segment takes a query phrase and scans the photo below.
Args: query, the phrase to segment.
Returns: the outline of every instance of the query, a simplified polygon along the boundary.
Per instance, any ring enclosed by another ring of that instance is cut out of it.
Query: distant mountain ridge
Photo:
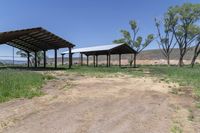
[[[153,60],[166,59],[162,53],[160,49],[155,49],[151,50],[146,50],[142,52],[138,55],[138,59],[143,60]],[[179,58],[179,50],[180,49],[177,48],[173,49],[172,54],[171,52],[170,59],[173,60],[178,60]],[[194,52],[194,48],[190,48],[189,50],[184,57],[184,60],[191,60],[193,58]],[[200,59],[200,57],[197,58]]]
[[[0,64],[13,64],[13,60],[0,60]],[[14,63],[18,65],[22,64],[26,64],[26,61],[21,61],[15,60]]]

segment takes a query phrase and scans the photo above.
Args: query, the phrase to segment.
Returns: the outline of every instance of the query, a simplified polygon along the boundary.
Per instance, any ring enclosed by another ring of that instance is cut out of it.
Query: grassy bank
[[[0,70],[0,103],[3,102],[7,101],[14,98],[32,98],[32,97],[41,95],[42,93],[40,89],[40,88],[44,82],[45,78],[46,77],[41,74],[33,72],[16,70],[6,69],[4,70]]]
[[[176,82],[180,84],[182,86],[190,86],[194,88],[194,91],[198,98],[199,97],[200,99],[200,66],[198,65],[193,68],[192,68],[189,66],[185,66],[181,68],[180,68],[176,66],[169,66],[171,67],[165,66],[145,66],[145,68],[149,70],[151,73],[152,74],[161,77],[161,76],[165,78],[165,80],[171,81],[172,82]]]

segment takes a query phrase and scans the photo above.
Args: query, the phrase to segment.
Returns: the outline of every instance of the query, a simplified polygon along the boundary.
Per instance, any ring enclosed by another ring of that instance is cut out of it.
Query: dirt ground
[[[109,77],[99,78],[76,75],[69,75],[63,72],[53,72],[57,79],[56,79],[47,83],[43,88],[45,95],[40,97],[36,97],[32,99],[21,99],[1,104],[0,105],[0,132],[11,133],[92,133],[171,133],[169,132],[175,133],[181,131],[184,133],[200,133],[200,124],[196,124],[200,117],[196,117],[195,111],[191,110],[194,104],[194,100],[188,96],[175,95],[171,93],[172,89],[179,86],[175,84],[169,84],[162,82],[155,78],[149,77],[133,78],[126,75],[122,75],[115,77]],[[187,119],[191,116],[193,116],[191,121]]]

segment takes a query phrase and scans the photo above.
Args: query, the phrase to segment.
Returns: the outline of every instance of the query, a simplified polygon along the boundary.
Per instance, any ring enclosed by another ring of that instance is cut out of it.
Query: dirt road
[[[0,132],[11,133],[37,133],[35,132],[44,133],[168,133],[180,130],[186,133],[198,133],[200,128],[196,125],[188,121],[188,116],[189,114],[188,107],[193,104],[193,100],[188,97],[181,98],[181,97],[169,93],[172,87],[176,87],[176,85],[163,83],[153,78],[134,78],[124,75],[124,76],[105,78],[95,78],[75,75],[71,76],[59,73],[57,76],[59,78],[46,84],[43,89],[46,95],[28,100],[19,100],[6,103],[0,104]]]

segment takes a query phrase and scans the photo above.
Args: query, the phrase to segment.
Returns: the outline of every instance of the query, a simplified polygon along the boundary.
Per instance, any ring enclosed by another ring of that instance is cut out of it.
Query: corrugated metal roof
[[[87,52],[102,51],[106,51],[111,50],[119,46],[124,45],[126,44],[122,43],[119,43],[121,44],[114,44],[106,45],[96,46],[90,47],[80,48],[72,49],[72,53],[82,53]],[[70,52],[68,51],[64,52],[60,54],[67,54]]]

